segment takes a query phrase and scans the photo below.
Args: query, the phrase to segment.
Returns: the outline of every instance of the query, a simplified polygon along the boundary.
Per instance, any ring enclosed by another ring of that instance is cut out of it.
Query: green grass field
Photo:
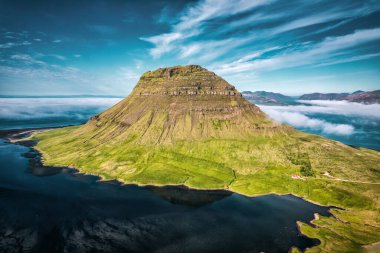
[[[39,141],[36,148],[42,152],[45,165],[74,167],[85,173],[98,175],[105,179],[117,179],[125,183],[160,185],[181,184],[194,188],[207,189],[226,189],[250,196],[272,193],[283,194],[293,194],[322,205],[334,205],[345,210],[333,209],[334,217],[321,217],[313,222],[317,227],[312,227],[306,224],[299,224],[302,232],[308,236],[321,240],[321,245],[308,250],[308,252],[360,252],[364,246],[380,241],[380,152],[360,148],[356,149],[337,142],[313,135],[291,130],[285,133],[258,134],[246,139],[229,139],[211,138],[207,140],[197,140],[178,141],[162,145],[138,144],[133,136],[121,139],[117,137],[103,142],[91,137],[91,133],[83,133],[80,127],[67,127],[43,132],[31,137]],[[303,180],[292,179],[291,175],[296,174],[302,176],[304,166],[311,168]],[[330,176],[322,175],[327,171]],[[376,252],[375,247],[372,252]]]

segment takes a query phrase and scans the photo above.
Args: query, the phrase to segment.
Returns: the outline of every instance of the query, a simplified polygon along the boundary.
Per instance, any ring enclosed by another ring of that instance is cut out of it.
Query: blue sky
[[[314,92],[339,92],[380,89],[380,0],[359,1],[331,0],[234,0],[166,1],[82,0],[70,1],[34,0],[0,0],[0,95],[66,95],[93,94],[126,96],[134,86],[143,72],[165,66],[199,64],[220,75],[240,90],[267,90],[292,95]]]

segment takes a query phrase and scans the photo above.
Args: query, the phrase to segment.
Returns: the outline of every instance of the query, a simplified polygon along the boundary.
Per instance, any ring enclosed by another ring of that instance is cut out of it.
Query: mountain
[[[223,189],[252,196],[272,193],[281,194],[293,194],[322,205],[342,207],[332,210],[333,217],[321,217],[313,221],[314,227],[298,222],[301,232],[307,236],[321,240],[318,252],[359,252],[362,245],[376,242],[380,236],[380,186],[380,152],[361,148],[354,148],[335,141],[296,130],[288,126],[273,122],[257,107],[245,99],[235,88],[220,77],[199,66],[192,65],[163,68],[144,73],[129,96],[111,108],[93,117],[84,125],[67,127],[39,132],[31,138],[39,143],[34,147],[42,154],[44,164],[51,166],[67,166],[76,168],[82,173],[97,175],[103,179],[117,179],[122,182],[144,185],[180,185],[200,189]]]
[[[349,94],[351,93],[317,93],[305,94],[298,98],[301,100],[346,100],[346,101],[362,103],[367,104],[371,104],[380,103],[380,90],[371,91],[367,92],[359,90]]]
[[[300,100],[341,100],[351,94],[347,93],[312,93],[310,94],[305,94],[299,97]]]
[[[254,104],[271,105],[283,105],[298,104],[296,103],[294,98],[278,93],[269,92],[263,91],[257,91],[253,92],[249,91],[243,91],[242,94],[246,99],[254,103]]]
[[[352,93],[351,94],[351,95],[356,94],[364,93],[364,91],[360,90],[358,90]]]
[[[227,137],[232,138],[248,136],[253,132],[263,129],[269,129],[279,127],[265,117],[259,108],[245,100],[234,87],[221,78],[199,66],[192,65],[184,67],[163,68],[152,72],[147,72],[142,76],[130,95],[112,108],[90,119],[82,128],[87,131],[96,133],[97,139],[105,139],[114,138],[120,135],[127,139],[133,138],[134,142],[155,144],[184,139],[196,139],[214,137],[214,138]]]
[[[374,103],[380,104],[380,90],[374,90],[376,91],[364,92],[355,92],[348,96],[343,99],[348,101],[352,102],[355,102],[367,104],[376,104]]]

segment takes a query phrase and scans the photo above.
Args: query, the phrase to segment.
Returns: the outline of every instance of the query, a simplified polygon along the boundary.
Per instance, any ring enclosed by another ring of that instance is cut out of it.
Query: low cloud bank
[[[343,136],[352,135],[355,131],[355,127],[352,125],[369,125],[373,126],[377,125],[380,119],[380,105],[378,104],[367,105],[345,101],[331,101],[313,100],[309,101],[303,100],[297,101],[304,104],[300,105],[284,106],[261,106],[259,107],[273,119],[281,123],[285,123],[294,126],[294,127],[308,129],[322,132],[320,133],[339,135]],[[338,122],[333,123],[323,119],[323,115],[330,115],[343,116],[349,119],[349,124],[341,124]]]
[[[83,118],[84,119],[88,117],[88,115],[95,114],[112,106],[121,100],[121,98],[0,98],[0,119],[21,120],[36,119],[58,117],[73,117],[79,119]]]
[[[368,105],[364,104],[345,101],[335,101],[313,100],[302,100],[298,101],[307,105],[303,105],[289,106],[286,111],[298,112],[303,113],[315,113],[334,114],[350,116],[356,116],[371,117],[375,118],[380,119],[380,104],[374,104]]]
[[[355,130],[352,125],[344,124],[338,124],[330,123],[326,121],[318,119],[314,119],[297,112],[292,112],[284,111],[272,108],[269,106],[261,106],[260,108],[266,113],[273,119],[281,123],[285,123],[299,128],[306,128],[314,130],[319,130],[326,134],[345,135],[351,135]]]

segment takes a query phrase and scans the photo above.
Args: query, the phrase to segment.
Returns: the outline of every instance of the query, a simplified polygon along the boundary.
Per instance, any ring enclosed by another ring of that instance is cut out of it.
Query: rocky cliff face
[[[142,143],[156,143],[169,142],[176,140],[198,138],[234,138],[247,136],[258,131],[271,131],[281,126],[270,121],[259,108],[247,101],[235,88],[216,74],[196,65],[178,66],[158,69],[154,71],[149,71],[143,74],[136,86],[128,97],[110,109],[92,118],[81,130],[88,132],[92,131],[96,137],[105,139],[123,137],[123,139],[130,139]]]

